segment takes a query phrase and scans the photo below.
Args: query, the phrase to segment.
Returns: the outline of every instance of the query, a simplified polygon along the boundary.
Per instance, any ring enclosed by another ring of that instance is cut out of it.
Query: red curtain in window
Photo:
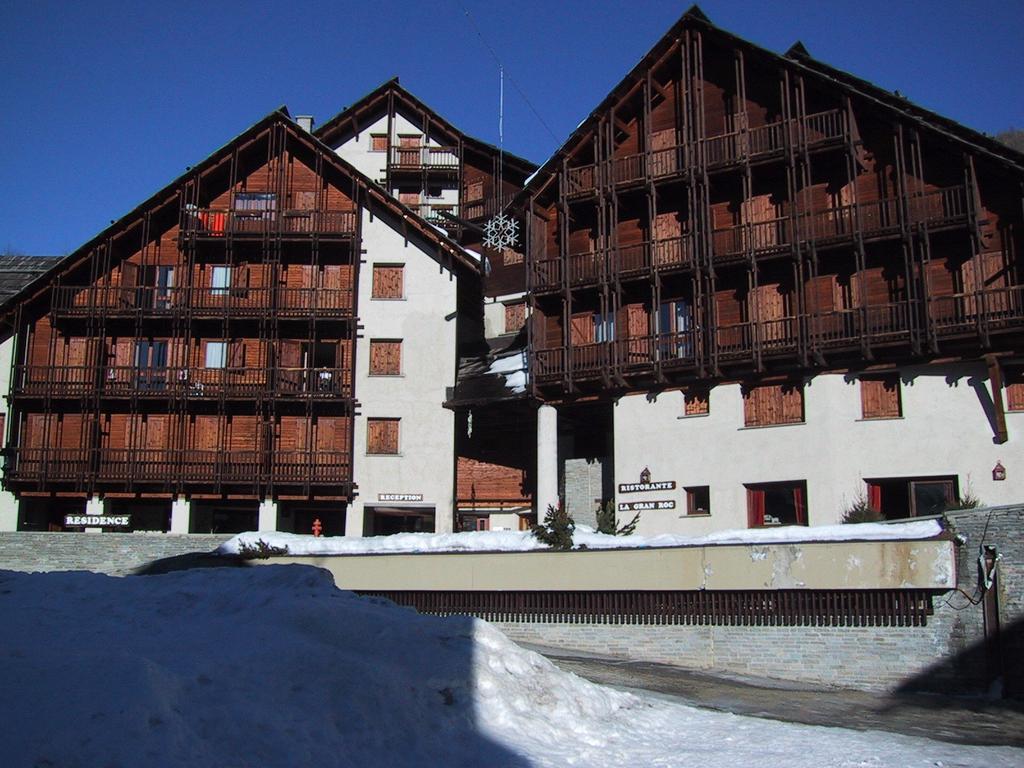
[[[764,525],[765,503],[765,491],[747,488],[748,518],[748,527],[759,527]]]
[[[793,487],[793,500],[797,525],[807,525],[806,510],[804,495],[804,489],[802,485],[798,484]]]
[[[876,511],[881,511],[882,495],[881,484],[867,482],[868,492],[868,504],[870,508]]]

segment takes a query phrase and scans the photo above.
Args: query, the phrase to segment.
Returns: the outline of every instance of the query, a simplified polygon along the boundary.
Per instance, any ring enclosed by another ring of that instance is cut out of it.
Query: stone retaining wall
[[[231,535],[192,534],[104,533],[0,532],[0,569],[29,572],[48,571],[85,570],[113,575],[127,575],[135,569],[159,559],[193,553],[208,553]]]

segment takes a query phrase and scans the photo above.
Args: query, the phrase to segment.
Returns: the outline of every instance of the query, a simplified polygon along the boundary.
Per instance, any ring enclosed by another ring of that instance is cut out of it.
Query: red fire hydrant
[[[312,525],[312,532],[314,537],[320,537],[322,534],[322,524],[318,517],[314,521]]]

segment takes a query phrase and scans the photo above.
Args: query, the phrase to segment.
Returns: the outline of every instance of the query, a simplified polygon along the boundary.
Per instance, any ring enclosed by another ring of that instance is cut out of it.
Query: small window
[[[609,311],[605,313],[595,312],[593,315],[593,335],[594,341],[599,343],[615,341],[615,315],[613,311]]]
[[[374,264],[373,269],[371,298],[378,299],[400,299],[404,297],[404,265],[380,265]]]
[[[710,491],[709,486],[696,486],[685,488],[686,493],[687,515],[710,515],[711,511],[710,506]]]
[[[748,527],[758,527],[784,525],[808,525],[806,502],[806,481],[802,481],[746,485],[748,509]]]
[[[513,302],[505,305],[504,309],[505,319],[505,333],[514,333],[523,328],[526,322],[526,306],[525,302]]]
[[[224,341],[206,341],[205,358],[205,367],[212,369],[221,369],[226,367],[227,361],[227,352],[228,344]]]
[[[417,209],[421,201],[421,196],[420,192],[399,192],[398,194],[399,202],[413,209]]]
[[[959,503],[958,477],[954,476],[935,476],[931,477],[912,477],[866,479],[868,507],[880,513],[884,519],[899,519],[910,517],[940,514],[943,510],[956,508]]]
[[[483,181],[473,181],[466,183],[463,202],[478,201],[483,199],[484,195],[484,185]]]
[[[379,455],[397,455],[399,451],[399,419],[393,418],[368,418],[367,423],[367,453]]]
[[[897,418],[902,416],[900,382],[898,374],[889,374],[882,376],[875,376],[861,377],[860,382],[862,409],[862,418],[867,419],[876,419]]]
[[[226,266],[216,266],[212,267],[211,286],[213,295],[225,295],[229,291],[231,280],[231,268]]]
[[[276,193],[257,192],[238,192],[235,195],[234,210],[239,211],[243,211],[262,212],[268,214],[273,213],[277,207],[277,197]]]
[[[371,151],[378,152],[383,152],[387,151],[388,145],[387,134],[371,134]]]
[[[684,399],[685,403],[684,408],[684,412],[686,416],[700,416],[709,414],[709,392],[705,390],[691,390],[685,394]]]
[[[746,388],[743,393],[744,411],[744,425],[748,427],[802,423],[804,419],[804,397],[803,386],[799,384],[785,384],[781,385],[765,385]]]
[[[401,340],[370,340],[370,353],[369,374],[376,376],[393,376],[401,374]]]
[[[1006,397],[1006,409],[1010,411],[1024,411],[1024,366],[1020,367],[1009,367],[1004,370],[1004,382]]]

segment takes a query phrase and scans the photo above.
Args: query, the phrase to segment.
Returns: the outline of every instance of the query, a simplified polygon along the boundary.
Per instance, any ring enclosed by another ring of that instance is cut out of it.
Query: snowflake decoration
[[[498,214],[485,223],[483,244],[487,247],[497,250],[515,245],[518,239],[518,221],[511,217],[503,214]]]

